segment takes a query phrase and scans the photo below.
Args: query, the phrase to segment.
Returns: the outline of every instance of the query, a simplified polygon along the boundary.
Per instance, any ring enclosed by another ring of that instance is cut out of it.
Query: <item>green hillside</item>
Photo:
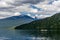
[[[37,20],[32,22],[28,24],[21,25],[16,27],[15,29],[19,29],[28,30],[37,30],[46,29],[51,31],[52,30],[57,31],[58,30],[59,32],[60,28],[60,13],[58,13],[48,18],[43,19],[41,20]]]

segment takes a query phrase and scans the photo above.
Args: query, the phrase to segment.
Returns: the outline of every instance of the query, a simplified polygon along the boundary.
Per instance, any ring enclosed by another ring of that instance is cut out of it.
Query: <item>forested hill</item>
[[[32,22],[28,24],[20,25],[22,26],[18,26],[14,29],[22,29],[27,30],[25,29],[31,30],[35,29],[33,30],[38,29],[36,30],[43,29],[51,29],[55,30],[58,29],[59,31],[60,27],[60,13],[58,13],[52,16],[41,20],[37,20]]]

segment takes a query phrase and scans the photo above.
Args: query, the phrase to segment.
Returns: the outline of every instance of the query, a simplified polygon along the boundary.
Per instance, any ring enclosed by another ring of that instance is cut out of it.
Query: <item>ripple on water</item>
[[[4,37],[0,37],[0,40],[10,40],[10,38]]]
[[[55,40],[49,37],[29,37],[27,40],[30,38],[30,40]]]

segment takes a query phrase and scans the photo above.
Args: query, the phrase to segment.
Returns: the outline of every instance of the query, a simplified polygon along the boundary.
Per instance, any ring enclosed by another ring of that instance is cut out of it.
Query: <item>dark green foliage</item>
[[[48,18],[43,19],[41,20],[37,20],[32,22],[28,24],[20,25],[22,26],[18,26],[14,29],[18,29],[31,30],[37,30],[46,29],[50,31],[52,30],[55,31],[60,31],[60,13],[58,13]]]

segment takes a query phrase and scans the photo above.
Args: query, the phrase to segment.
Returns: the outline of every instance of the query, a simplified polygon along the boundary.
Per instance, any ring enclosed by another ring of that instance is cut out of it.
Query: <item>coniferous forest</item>
[[[53,31],[60,31],[60,13],[58,13],[50,17],[42,19],[41,21],[41,19],[39,20],[34,21],[30,23],[22,25],[16,27],[15,29],[19,29],[23,30],[21,29],[26,30],[37,30],[46,29],[50,31],[52,30]]]

